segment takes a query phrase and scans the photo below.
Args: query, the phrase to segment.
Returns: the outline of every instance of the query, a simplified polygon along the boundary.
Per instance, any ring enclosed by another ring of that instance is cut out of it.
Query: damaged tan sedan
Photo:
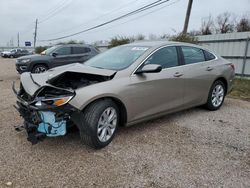
[[[210,110],[217,110],[222,106],[225,96],[231,89],[234,76],[234,65],[210,51],[199,46],[184,43],[166,42],[148,42],[134,43],[117,47],[107,51],[91,59],[84,64],[73,64],[52,69],[42,74],[37,74],[25,73],[21,75],[20,91],[16,91],[13,83],[13,89],[18,98],[16,107],[20,114],[24,119],[24,127],[28,134],[28,140],[34,144],[42,140],[46,137],[64,136],[67,132],[67,128],[73,124],[78,127],[82,141],[89,146],[96,148],[102,148],[108,145],[112,141],[118,126],[131,125],[136,123],[154,118],[170,113],[193,107],[203,105]]]

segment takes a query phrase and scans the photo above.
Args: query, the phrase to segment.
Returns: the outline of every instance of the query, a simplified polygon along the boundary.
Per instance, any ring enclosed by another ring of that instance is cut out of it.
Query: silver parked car
[[[73,64],[52,69],[44,73],[37,75],[38,74],[25,73],[21,75],[21,86],[18,92],[13,88],[18,98],[16,107],[25,121],[24,124],[28,134],[28,140],[34,144],[48,136],[52,137],[66,134],[68,125],[75,124],[78,128],[83,142],[92,147],[97,148],[101,148],[106,146],[112,141],[118,126],[131,125],[143,121],[158,117],[166,114],[197,106],[203,105],[210,110],[217,110],[222,106],[225,96],[231,89],[234,76],[234,65],[226,60],[199,46],[183,43],[156,41],[158,42],[148,42],[134,43],[117,47],[109,50],[87,61],[84,65],[80,64]]]

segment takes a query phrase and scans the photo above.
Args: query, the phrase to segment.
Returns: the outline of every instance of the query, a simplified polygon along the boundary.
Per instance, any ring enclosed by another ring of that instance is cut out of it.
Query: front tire
[[[44,64],[41,64],[34,66],[31,72],[35,74],[43,73],[44,72],[48,70],[47,66],[43,65]]]
[[[226,90],[225,85],[222,81],[218,80],[216,80],[213,84],[209,92],[209,94],[208,99],[206,105],[205,105],[208,110],[214,111],[219,109],[222,105],[223,104],[226,93]]]
[[[82,126],[85,126],[80,128],[80,135],[83,142],[89,146],[96,149],[100,149],[108,145],[113,139],[118,126],[119,118],[119,110],[117,106],[112,100],[108,99],[103,99],[105,100],[99,100],[93,103],[86,108],[83,113],[83,119]]]

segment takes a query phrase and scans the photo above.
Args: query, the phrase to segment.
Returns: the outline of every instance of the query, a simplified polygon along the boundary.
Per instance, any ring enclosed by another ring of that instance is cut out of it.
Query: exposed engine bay
[[[64,72],[66,73],[64,73],[49,80],[46,82],[54,86],[62,88],[66,88],[66,89],[70,88],[75,90],[81,87],[86,87],[86,86],[101,82],[107,81],[113,78],[114,75],[110,76],[106,76],[90,74],[82,73]]]

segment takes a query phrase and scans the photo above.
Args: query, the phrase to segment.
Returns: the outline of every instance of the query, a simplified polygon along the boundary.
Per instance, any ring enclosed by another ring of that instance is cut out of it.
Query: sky
[[[151,33],[155,35],[172,34],[182,31],[188,2],[188,0],[172,0],[156,8],[144,12],[118,21],[91,31],[78,35],[64,39],[50,42],[42,40],[53,39],[81,31],[113,19],[129,12],[137,9],[156,0],[75,0],[44,0],[40,1],[34,0],[1,0],[0,11],[0,46],[6,46],[10,44],[11,39],[16,47],[17,45],[17,34],[19,31],[20,42],[20,46],[24,46],[24,41],[31,41],[33,44],[33,36],[36,17],[38,20],[37,45],[43,45],[54,44],[58,42],[73,40],[84,41],[87,43],[91,43],[102,40],[109,40],[115,36],[135,36],[140,33],[148,37]],[[226,11],[231,12],[236,16],[240,16],[250,13],[250,0],[193,0],[192,12],[191,13],[188,30],[196,30],[200,28],[202,18],[207,17],[211,14],[214,18],[218,15]]]

